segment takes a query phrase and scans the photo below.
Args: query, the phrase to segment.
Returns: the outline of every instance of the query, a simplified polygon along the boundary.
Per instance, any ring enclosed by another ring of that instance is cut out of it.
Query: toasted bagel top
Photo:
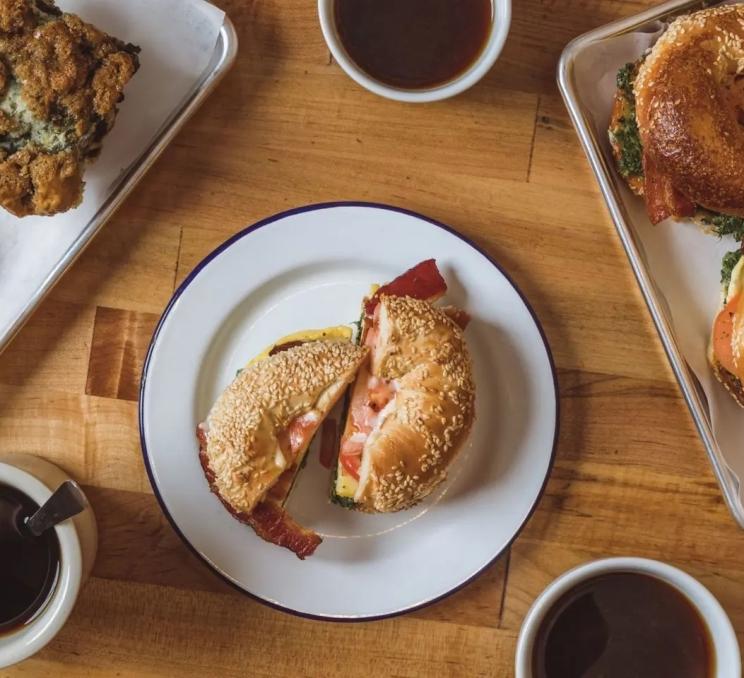
[[[250,365],[242,371],[218,399],[209,414],[204,426],[206,437],[206,459],[214,477],[214,485],[222,499],[239,512],[250,513],[258,502],[276,482],[284,470],[299,460],[288,460],[280,444],[280,437],[298,417],[309,415],[317,418],[317,424],[325,417],[351,381],[367,353],[366,349],[345,341],[313,341],[287,350]],[[305,453],[306,444],[299,454]]]
[[[470,358],[462,330],[446,313],[427,302],[407,297],[382,296],[378,320],[379,336],[372,353],[372,374],[393,383],[396,391],[394,399],[385,407],[363,450],[360,481],[355,500],[362,509],[384,512],[395,511],[410,507],[425,497],[446,477],[447,469],[464,443],[474,420],[475,389]]]
[[[677,18],[657,42],[641,67],[634,87],[639,128],[644,150],[670,179],[677,190],[696,204],[717,212],[744,214],[744,49],[744,4],[703,10]]]

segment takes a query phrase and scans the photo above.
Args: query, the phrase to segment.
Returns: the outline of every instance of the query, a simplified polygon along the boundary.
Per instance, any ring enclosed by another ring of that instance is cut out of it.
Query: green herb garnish
[[[643,176],[643,150],[636,115],[636,105],[633,87],[638,70],[638,63],[629,63],[620,69],[617,75],[617,85],[623,104],[623,113],[616,125],[610,131],[611,141],[619,147],[617,166],[622,176],[626,178]]]
[[[702,218],[703,223],[711,226],[716,234],[720,237],[732,235],[736,241],[741,242],[744,238],[744,218],[715,213],[706,213]]]
[[[722,261],[721,278],[722,284],[727,287],[730,283],[733,270],[736,266],[744,253],[739,249],[725,254]]]
[[[342,497],[338,495],[334,492],[331,492],[330,500],[333,503],[347,509],[353,509],[356,507],[356,503],[353,498],[347,497]]]
[[[639,131],[635,117],[629,118],[624,116],[620,121],[620,126],[614,130],[613,134],[615,139],[621,148],[621,152],[618,162],[618,168],[623,177],[643,176],[643,165],[642,161],[643,151]]]
[[[636,62],[629,62],[618,71],[617,78],[617,86],[629,100],[635,103],[635,99],[633,87],[637,72]]]

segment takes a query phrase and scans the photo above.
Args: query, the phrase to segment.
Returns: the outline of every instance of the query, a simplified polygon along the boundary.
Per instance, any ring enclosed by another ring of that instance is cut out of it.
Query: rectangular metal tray
[[[671,324],[653,284],[651,274],[640,254],[636,236],[624,202],[625,198],[619,191],[613,177],[614,169],[605,155],[577,95],[574,78],[574,65],[578,56],[590,45],[624,34],[636,31],[655,22],[668,20],[680,14],[711,5],[697,0],[672,0],[642,13],[604,26],[580,36],[567,45],[559,62],[557,78],[558,85],[583,148],[587,156],[652,317],[665,350],[709,457],[728,508],[740,526],[744,528],[744,512],[739,497],[739,480],[729,469],[712,429],[707,399],[697,379],[688,366],[681,352]]]
[[[74,262],[138,183],[186,122],[229,70],[236,58],[238,46],[237,34],[231,20],[225,15],[212,58],[198,81],[164,123],[151,142],[112,187],[111,192],[94,215],[48,273],[19,314],[8,327],[0,328],[0,353],[4,350],[41,302],[65,272]]]

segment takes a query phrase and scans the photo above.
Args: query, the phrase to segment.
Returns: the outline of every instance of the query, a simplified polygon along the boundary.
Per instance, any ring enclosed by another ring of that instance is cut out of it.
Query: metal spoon
[[[69,480],[64,482],[38,510],[30,517],[24,519],[19,511],[12,515],[9,525],[0,525],[0,536],[10,536],[30,538],[38,537],[47,530],[59,523],[80,513],[88,506],[88,502],[81,489],[75,481]]]

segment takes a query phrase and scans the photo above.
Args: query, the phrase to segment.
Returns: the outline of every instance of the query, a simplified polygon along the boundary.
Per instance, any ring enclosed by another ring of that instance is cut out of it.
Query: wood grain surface
[[[93,573],[68,624],[45,651],[0,676],[511,676],[518,628],[532,600],[554,577],[573,565],[605,555],[640,555],[664,559],[699,577],[720,598],[744,640],[744,535],[728,512],[554,84],[557,59],[567,41],[586,30],[651,6],[644,0],[515,0],[512,30],[501,59],[483,82],[457,99],[425,106],[404,105],[374,97],[350,81],[330,58],[320,32],[313,0],[220,0],[239,32],[240,50],[235,67],[0,358],[0,452],[30,452],[56,462],[84,484],[100,523],[100,550]],[[530,299],[547,332],[560,373],[562,427],[555,469],[539,508],[510,552],[471,585],[436,605],[399,619],[356,625],[309,622],[269,609],[229,589],[188,552],[162,515],[146,478],[139,447],[136,404],[142,362],[154,325],[177,284],[215,246],[250,222],[296,205],[338,199],[370,200],[404,206],[453,225],[500,261]]]

